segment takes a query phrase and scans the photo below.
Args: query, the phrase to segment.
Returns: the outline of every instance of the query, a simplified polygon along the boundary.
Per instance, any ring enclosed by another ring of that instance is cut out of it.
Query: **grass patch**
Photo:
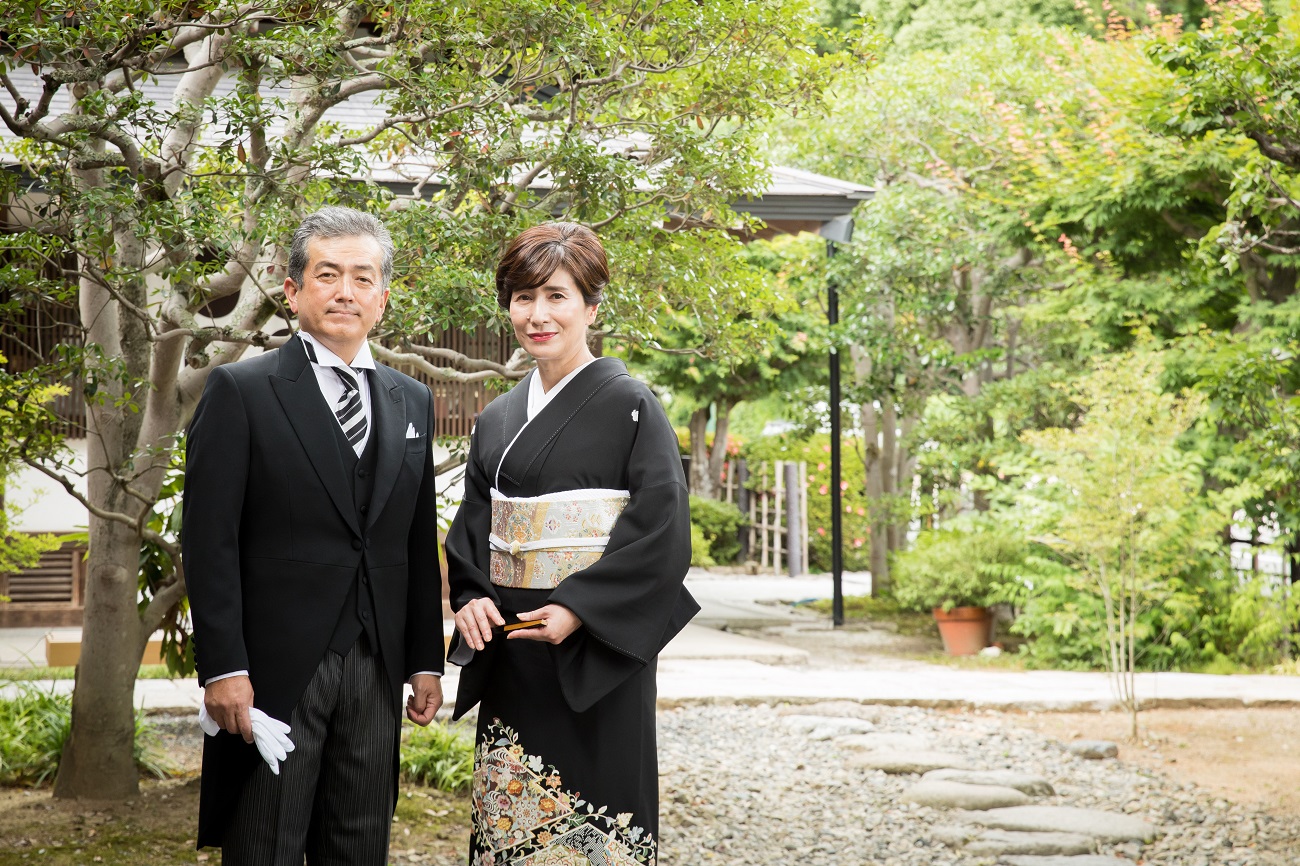
[[[0,701],[0,784],[17,785],[38,785],[52,779],[57,770],[62,749],[70,730],[70,697],[45,692],[28,684],[18,688],[14,697]]]
[[[1281,675],[1300,676],[1300,659],[1291,659],[1269,668],[1267,672],[1274,674]]]
[[[474,746],[474,728],[462,723],[445,724],[437,721],[425,728],[406,724],[399,765],[403,780],[450,792],[461,792],[469,789],[473,774]]]
[[[0,682],[8,681],[21,682],[51,680],[75,680],[75,667],[67,666],[16,666],[0,667]],[[173,679],[178,678],[170,672],[166,665],[142,665],[137,675],[137,679]]]
[[[17,683],[12,697],[0,699],[0,784],[29,786],[40,785],[53,780],[71,727],[71,696],[43,690],[29,683]],[[159,778],[165,777],[169,772],[169,765],[159,749],[156,735],[140,710],[135,716],[134,759],[141,772]]]
[[[897,625],[897,634],[906,636],[931,635],[936,632],[932,614],[903,609],[894,599],[888,597],[878,598],[867,596],[847,596],[843,598],[845,622],[891,622]],[[832,614],[832,601],[824,599],[810,602],[807,608],[826,615]]]

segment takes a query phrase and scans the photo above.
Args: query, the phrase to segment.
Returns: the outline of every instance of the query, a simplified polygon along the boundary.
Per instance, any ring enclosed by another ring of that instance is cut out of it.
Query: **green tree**
[[[1163,0],[1153,3],[1142,0],[1093,0],[1087,3],[1076,0],[965,0],[862,0],[860,13],[873,19],[901,52],[908,53],[930,49],[954,50],[964,49],[994,33],[1011,33],[1024,26],[1064,27],[1095,34],[1126,33],[1155,21],[1176,19],[1180,26],[1195,28],[1208,12],[1205,0]],[[837,24],[843,17],[832,18]]]
[[[1295,106],[1300,69],[1300,11],[1291,4],[1273,4],[1270,12],[1258,3],[1225,4],[1214,27],[1150,44],[1147,54],[1174,75],[1169,98],[1153,121],[1171,135],[1195,143],[1223,138],[1244,142],[1248,153],[1237,162],[1223,207],[1199,239],[1202,257],[1238,277],[1245,288],[1239,327],[1230,335],[1214,334],[1188,347],[1190,372],[1212,398],[1213,412],[1223,438],[1231,442],[1213,469],[1223,483],[1246,483],[1255,493],[1244,503],[1252,523],[1282,530],[1293,581],[1300,568],[1300,467],[1293,456],[1300,441],[1295,394],[1300,382],[1294,347],[1300,339],[1300,285],[1300,115]]]
[[[424,346],[419,337],[434,329],[469,328],[498,316],[488,285],[500,243],[528,224],[556,217],[588,223],[604,235],[619,271],[604,313],[609,329],[634,337],[648,336],[667,310],[688,310],[719,348],[745,338],[730,326],[765,300],[739,294],[750,282],[736,275],[738,243],[717,228],[736,223],[726,203],[763,179],[753,124],[791,106],[813,105],[835,60],[815,54],[812,11],[794,0],[723,3],[413,2],[187,4],[138,0],[19,0],[9,8],[0,43],[0,115],[16,165],[0,177],[9,230],[0,240],[7,311],[38,302],[68,304],[78,311],[82,338],[39,371],[86,390],[88,408],[86,494],[90,540],[83,652],[75,686],[73,724],[54,792],[59,796],[123,798],[138,790],[131,754],[133,679],[145,640],[184,595],[184,568],[137,607],[140,544],[151,541],[180,563],[173,541],[150,524],[176,444],[212,368],[277,341],[272,334],[289,323],[281,298],[287,236],[305,211],[328,200],[384,211],[402,250],[394,299],[373,349],[382,360],[414,364],[432,376],[459,379],[516,378],[523,370]],[[75,488],[54,447],[30,427],[8,432],[0,461],[22,459]],[[228,319],[215,319],[210,304],[233,302]]]
[[[728,440],[731,413],[738,404],[803,386],[819,376],[809,365],[814,347],[825,344],[825,317],[813,300],[818,269],[808,266],[808,253],[824,255],[821,242],[789,237],[772,242],[756,241],[745,250],[754,286],[750,293],[773,299],[762,315],[741,315],[731,327],[751,329],[752,337],[745,346],[728,350],[712,345],[699,319],[682,313],[660,321],[656,339],[631,347],[627,359],[655,385],[671,393],[674,411],[689,413],[690,462],[689,485],[692,495],[708,499],[718,499]],[[710,423],[714,427],[711,447],[707,438]]]
[[[1179,447],[1179,440],[1204,410],[1204,398],[1194,393],[1172,394],[1161,387],[1162,361],[1157,353],[1140,352],[1107,358],[1077,384],[1071,398],[1085,413],[1077,427],[1025,432],[1022,437],[1036,452],[1037,471],[1021,493],[1021,504],[1040,541],[1058,552],[1103,603],[1106,659],[1117,695],[1130,713],[1135,738],[1140,704],[1135,682],[1140,644],[1151,640],[1143,612],[1167,598],[1169,586],[1204,552],[1217,549],[1227,516],[1203,495],[1199,455]]]
[[[1041,27],[1045,6],[1025,6],[1022,20],[956,38],[961,50],[895,52],[865,80],[845,83],[829,117],[806,124],[807,133],[790,131],[786,153],[805,166],[875,184],[879,193],[859,216],[857,237],[843,264],[847,315],[842,339],[850,346],[868,448],[868,484],[881,516],[896,515],[875,525],[873,571],[883,573],[887,552],[898,548],[899,493],[911,493],[918,451],[952,491],[973,494],[974,507],[985,507],[994,435],[990,420],[1020,412],[979,398],[985,388],[1048,365],[1066,379],[1089,364],[1093,355],[1131,348],[1138,327],[1173,342],[1201,328],[1230,331],[1266,309],[1251,299],[1269,300],[1254,286],[1286,278],[1285,264],[1245,280],[1220,268],[1205,254],[1230,212],[1224,205],[1252,158],[1249,140],[1220,132],[1188,139],[1160,120],[1177,101],[1176,74],[1150,61],[1148,46],[1197,38],[1182,32],[1188,21],[1153,14],[1145,28],[1123,17],[1086,24],[1104,39],[1068,28]],[[962,440],[979,447],[955,449],[918,421],[937,398],[969,421]],[[898,32],[931,4],[897,2],[878,9],[886,32]],[[997,389],[993,399],[1019,399],[1031,389]]]
[[[1088,27],[1089,19],[1073,0],[944,0],[862,0],[862,13],[876,21],[883,33],[891,38],[896,50],[906,54],[927,50],[963,50],[994,33],[1011,33],[1022,26],[1031,24],[1083,28]]]
[[[1034,347],[1021,335],[1021,307],[1054,277],[1064,255],[1022,227],[1021,204],[1005,194],[1040,99],[1057,85],[1057,78],[1038,56],[1043,35],[991,36],[960,51],[893,55],[863,79],[845,80],[827,117],[784,127],[788,143],[776,150],[781,159],[876,186],[876,197],[857,213],[854,240],[836,260],[832,270],[841,287],[842,327],[834,337],[852,363],[848,397],[858,404],[863,431],[866,490],[874,505],[871,544],[873,592],[888,591],[888,555],[903,546],[916,464],[912,433],[930,395],[941,393],[977,394],[986,383],[1019,373],[1036,362]]]

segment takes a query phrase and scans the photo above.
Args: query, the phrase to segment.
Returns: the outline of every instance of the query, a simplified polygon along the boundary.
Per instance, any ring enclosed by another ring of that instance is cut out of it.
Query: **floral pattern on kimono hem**
[[[539,756],[525,754],[515,731],[495,718],[477,748],[471,796],[471,831],[478,845],[470,866],[656,866],[656,847],[653,838],[640,827],[630,826],[631,813],[608,816],[606,808],[585,802],[578,793],[565,790],[559,773]]]

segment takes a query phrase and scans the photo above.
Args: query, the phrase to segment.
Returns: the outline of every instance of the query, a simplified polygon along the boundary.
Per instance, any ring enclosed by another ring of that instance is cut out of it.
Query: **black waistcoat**
[[[341,655],[346,654],[361,633],[365,633],[374,652],[379,653],[379,644],[375,630],[374,609],[364,558],[355,576],[328,647]],[[334,425],[335,438],[349,476],[358,523],[363,528],[367,525],[369,506],[374,486],[378,436],[372,425],[361,455],[357,455],[338,425]]]

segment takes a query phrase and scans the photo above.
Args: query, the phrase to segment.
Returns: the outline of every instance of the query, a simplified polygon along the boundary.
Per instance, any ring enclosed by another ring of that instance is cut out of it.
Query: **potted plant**
[[[990,644],[992,617],[989,606],[1010,597],[1025,558],[1025,541],[1016,531],[996,525],[989,517],[961,517],[940,529],[921,531],[911,549],[894,555],[892,562],[893,595],[900,605],[914,609],[932,611],[946,652],[951,655],[971,655]]]

